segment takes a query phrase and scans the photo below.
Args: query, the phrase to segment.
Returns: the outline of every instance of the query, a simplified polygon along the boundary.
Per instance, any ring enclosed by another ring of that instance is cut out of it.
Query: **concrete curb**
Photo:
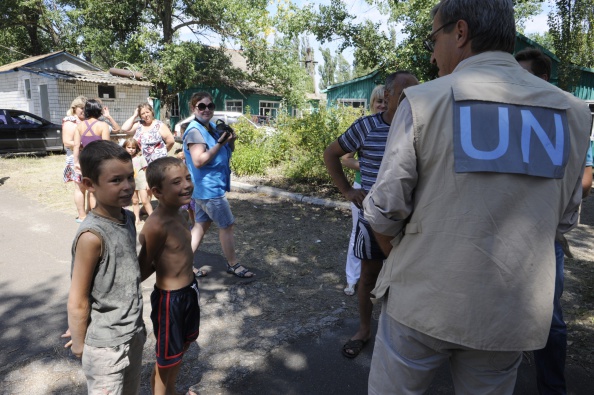
[[[303,203],[318,205],[330,208],[336,208],[350,210],[350,203],[331,200],[329,199],[318,198],[304,195],[290,192],[277,188],[265,186],[258,186],[236,181],[231,181],[231,189],[235,191],[242,191],[256,193],[262,193],[270,196],[279,197]]]

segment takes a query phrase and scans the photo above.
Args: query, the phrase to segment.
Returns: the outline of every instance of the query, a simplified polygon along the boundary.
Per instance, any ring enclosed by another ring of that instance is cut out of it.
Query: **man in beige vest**
[[[557,233],[564,233],[575,226],[582,192],[581,181],[589,139],[590,112],[583,102],[523,70],[514,59],[515,26],[512,0],[443,0],[432,10],[433,28],[425,44],[441,78],[406,90],[391,128],[377,180],[364,202],[365,215],[387,257],[372,295],[384,298],[369,379],[369,394],[421,394],[426,391],[438,366],[449,360],[456,393],[512,394],[522,351],[544,347],[551,322],[555,276],[555,255],[553,244]]]

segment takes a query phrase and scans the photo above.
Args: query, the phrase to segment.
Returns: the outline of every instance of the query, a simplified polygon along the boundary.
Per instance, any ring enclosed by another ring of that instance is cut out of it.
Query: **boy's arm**
[[[154,264],[155,258],[159,256],[165,243],[166,235],[162,228],[152,223],[145,223],[139,237],[141,248],[138,258],[141,274],[141,281],[146,280],[155,270],[155,266]]]
[[[73,354],[80,358],[82,355],[85,337],[88,325],[90,310],[90,292],[96,266],[101,257],[101,241],[98,236],[90,232],[85,232],[78,239],[74,261],[71,283],[67,306],[68,314],[68,323],[71,334],[71,349]]]

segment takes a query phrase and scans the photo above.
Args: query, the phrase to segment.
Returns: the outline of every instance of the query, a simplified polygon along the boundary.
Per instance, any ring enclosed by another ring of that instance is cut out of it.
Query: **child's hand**
[[[69,327],[61,336],[61,338],[71,338],[71,335]],[[72,346],[72,339],[70,339],[64,346],[64,348],[68,348]]]

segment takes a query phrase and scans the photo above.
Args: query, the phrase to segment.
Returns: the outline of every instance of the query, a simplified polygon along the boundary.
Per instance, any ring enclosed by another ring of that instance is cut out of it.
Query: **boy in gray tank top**
[[[131,156],[121,147],[112,141],[102,140],[89,143],[80,157],[84,186],[96,196],[97,204],[82,223],[74,239],[72,250],[71,286],[68,301],[68,321],[71,340],[66,346],[70,346],[73,354],[82,359],[82,367],[87,379],[88,393],[135,394],[139,393],[142,351],[146,336],[142,315],[143,306],[141,284],[142,280],[136,252],[136,235],[134,214],[121,208],[130,204],[135,189],[134,174]]]

